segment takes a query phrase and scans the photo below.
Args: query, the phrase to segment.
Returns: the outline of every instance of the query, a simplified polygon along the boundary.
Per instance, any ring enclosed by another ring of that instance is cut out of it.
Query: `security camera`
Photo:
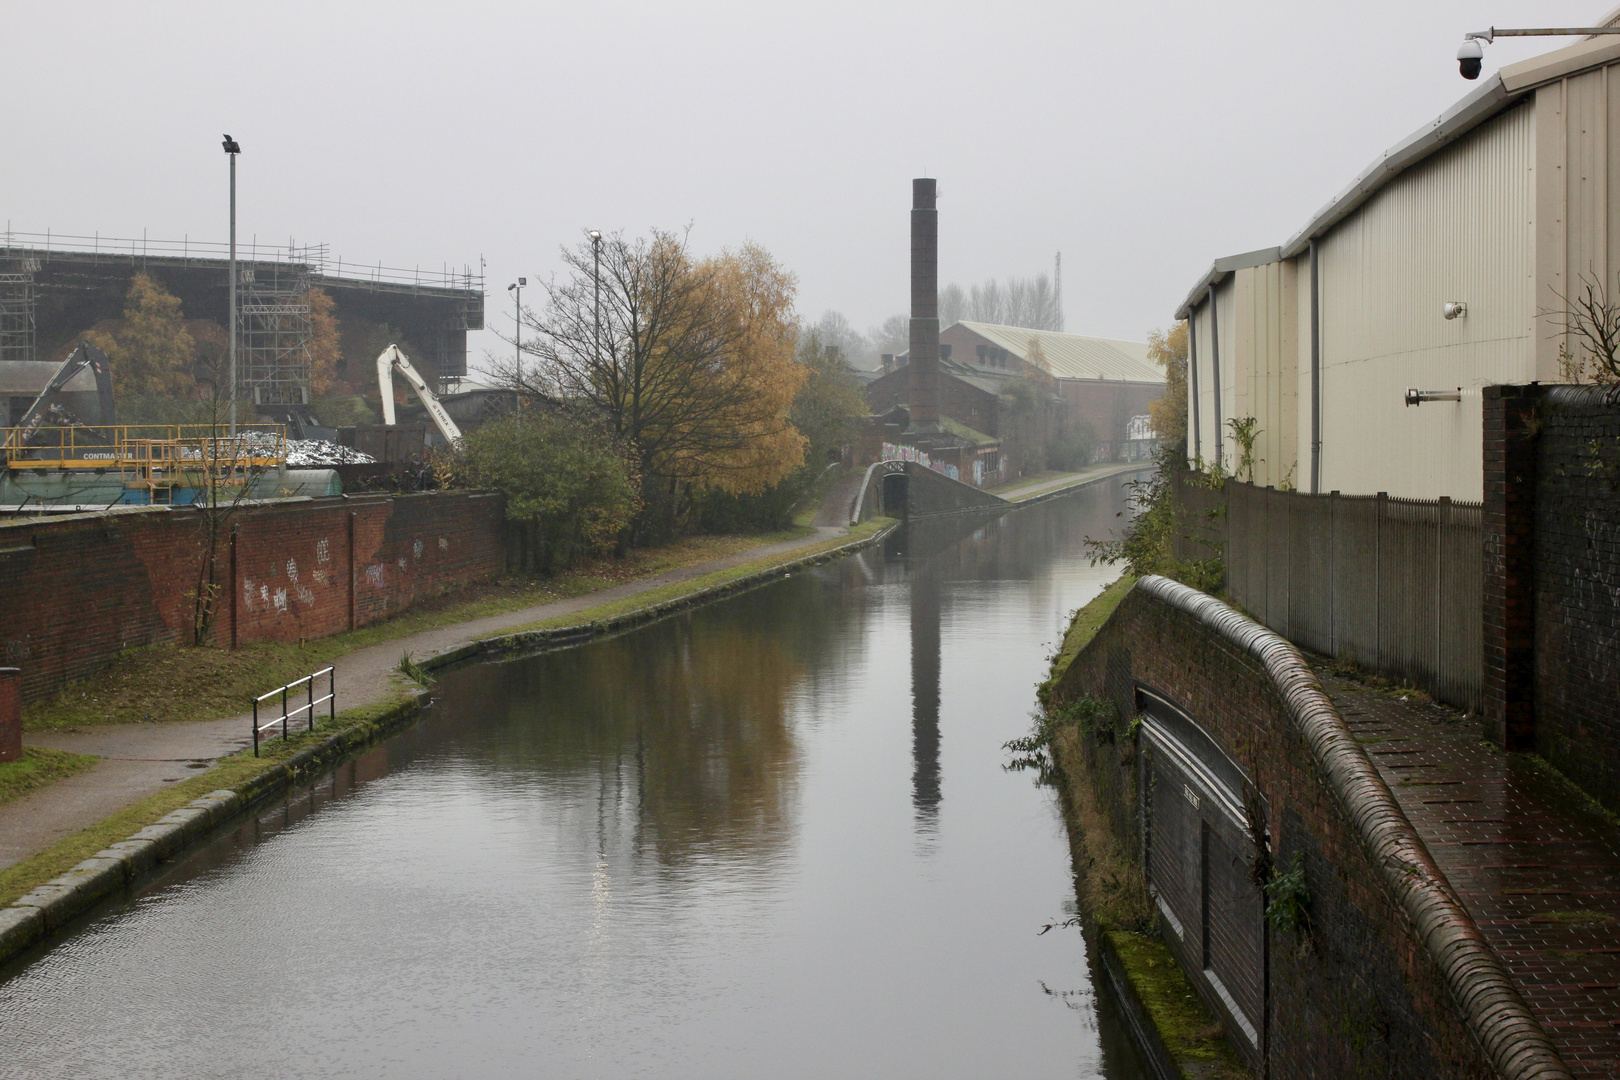
[[[1477,80],[1482,70],[1483,49],[1479,41],[1473,38],[1466,38],[1460,47],[1457,54],[1460,73],[1466,80]]]
[[[1460,301],[1444,301],[1442,309],[1443,319],[1452,320],[1459,318],[1465,318],[1467,314],[1467,303]]]

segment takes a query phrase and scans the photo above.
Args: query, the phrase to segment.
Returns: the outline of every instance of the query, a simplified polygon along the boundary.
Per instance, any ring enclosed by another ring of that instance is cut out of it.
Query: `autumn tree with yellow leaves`
[[[136,273],[126,298],[122,325],[112,333],[93,331],[85,337],[108,355],[116,394],[121,398],[142,395],[160,395],[172,398],[189,398],[196,382],[191,368],[195,343],[186,328],[180,300],[146,272]]]
[[[1185,443],[1188,427],[1187,381],[1188,377],[1188,323],[1181,320],[1167,331],[1152,331],[1148,338],[1148,358],[1164,368],[1166,377],[1165,391],[1161,397],[1148,404],[1155,433],[1162,443]]]
[[[642,511],[629,539],[678,529],[694,492],[712,488],[734,493],[757,492],[789,475],[802,464],[806,442],[788,415],[807,373],[795,360],[794,278],[762,249],[752,245],[702,260],[693,258],[682,235],[655,230],[647,237],[605,236],[600,241],[600,271],[589,240],[562,252],[566,275],[546,285],[547,304],[543,314],[525,313],[524,356],[498,373],[501,382],[528,397],[596,414],[619,443],[631,449],[642,486]]]

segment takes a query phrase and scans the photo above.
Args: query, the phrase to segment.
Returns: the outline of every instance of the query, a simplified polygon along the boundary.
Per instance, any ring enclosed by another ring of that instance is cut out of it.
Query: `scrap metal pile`
[[[316,468],[350,464],[375,464],[375,458],[358,450],[322,440],[305,440],[287,439],[285,445],[287,466],[299,468]],[[238,442],[245,456],[253,456],[258,451],[275,452],[278,441],[272,436],[254,432],[243,432],[238,435]]]

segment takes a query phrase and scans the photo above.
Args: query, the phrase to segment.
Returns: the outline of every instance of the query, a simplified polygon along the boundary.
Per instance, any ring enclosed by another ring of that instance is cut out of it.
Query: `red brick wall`
[[[1148,413],[1148,404],[1162,395],[1163,387],[1132,383],[1069,379],[1058,379],[1058,390],[1071,410],[1071,416],[1091,424],[1099,441],[1111,443],[1111,455],[1117,455],[1119,444],[1125,437],[1127,424],[1131,417]]]
[[[1308,944],[1288,933],[1269,931],[1269,1074],[1276,1077],[1486,1077],[1492,1075],[1436,967],[1380,879],[1288,713],[1278,690],[1258,662],[1192,616],[1134,589],[1064,675],[1056,689],[1059,701],[1085,695],[1113,701],[1126,721],[1134,714],[1136,688],[1143,685],[1180,704],[1243,768],[1268,802],[1273,858],[1283,867],[1303,851],[1313,932]],[[1123,721],[1110,737],[1085,739],[1085,756],[1093,775],[1071,781],[1093,784],[1122,846],[1139,860],[1141,845],[1136,745]]]
[[[234,534],[221,537],[217,583],[221,590],[214,632],[219,645],[319,637],[382,620],[447,589],[498,576],[504,570],[503,501],[497,494],[429,493],[413,495],[323,499],[242,510],[232,521]],[[187,509],[145,508],[136,511],[0,524],[0,663],[22,668],[23,699],[38,699],[96,671],[124,649],[188,639],[203,542],[200,515]]]
[[[0,667],[0,762],[18,760],[22,754],[21,699],[20,670],[9,667]]]

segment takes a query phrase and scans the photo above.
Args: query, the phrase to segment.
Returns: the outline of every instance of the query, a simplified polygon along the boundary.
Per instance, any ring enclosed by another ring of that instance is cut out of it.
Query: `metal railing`
[[[33,429],[0,427],[0,451],[7,469],[132,469],[173,471],[206,468],[224,470],[275,465],[286,459],[286,431],[283,425],[242,425],[233,440],[222,425],[112,425],[108,426],[42,427]]]
[[[1478,503],[1298,492],[1229,481],[1213,490],[1185,472],[1175,481],[1181,523],[1174,541],[1178,559],[1223,557],[1229,596],[1254,618],[1300,646],[1323,655],[1349,661],[1424,690],[1437,699],[1471,709],[1480,708],[1483,690],[1483,510]]]
[[[328,704],[329,719],[335,719],[335,666],[330,666],[255,698],[253,704],[253,743],[255,756],[259,756],[262,733],[279,725],[282,739],[288,738],[290,722],[301,713],[307,714],[307,731],[313,731],[316,706]],[[261,703],[280,695],[280,714],[261,723]],[[307,687],[306,702],[290,709],[290,693],[301,686]],[[319,698],[315,697],[315,682],[321,675],[328,678],[327,694]]]

